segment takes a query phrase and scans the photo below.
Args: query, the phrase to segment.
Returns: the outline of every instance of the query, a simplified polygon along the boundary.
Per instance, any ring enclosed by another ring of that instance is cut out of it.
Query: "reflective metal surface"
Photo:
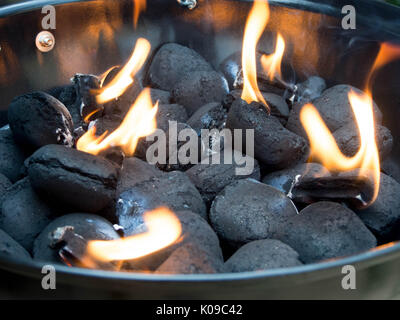
[[[162,43],[174,41],[197,50],[217,68],[220,62],[231,53],[240,50],[245,22],[251,1],[215,0],[201,0],[193,11],[182,7],[174,0],[149,0],[147,12],[139,18],[138,28],[134,31],[132,1],[95,0],[91,1],[37,1],[33,3],[21,3],[0,10],[0,29],[2,33],[0,40],[0,110],[6,111],[9,102],[16,94],[66,84],[75,72],[99,74],[113,65],[119,64],[128,58],[137,37],[147,37],[155,51]],[[0,260],[0,268],[6,271],[1,274],[6,284],[8,272],[20,274],[27,278],[17,277],[22,287],[27,286],[41,296],[72,297],[182,298],[388,298],[397,294],[400,286],[400,243],[345,259],[287,269],[235,274],[176,276],[118,273],[58,267],[56,292],[45,292],[40,289],[41,265]],[[399,10],[375,1],[271,1],[271,20],[258,48],[268,51],[278,30],[288,42],[284,60],[296,69],[296,81],[315,74],[326,78],[329,84],[346,83],[361,87],[377,52],[379,41],[400,42]],[[400,63],[393,63],[378,74],[374,88],[374,98],[384,114],[384,124],[390,128],[397,142],[393,152],[394,159],[400,159],[400,130],[397,123],[400,118]],[[46,54],[36,48],[35,37],[41,30],[41,5],[57,2],[57,26],[53,32],[56,42],[55,48]],[[357,30],[342,30],[341,24],[340,2],[355,5],[357,13]],[[342,290],[342,266],[346,264],[353,264],[357,270],[357,290]]]

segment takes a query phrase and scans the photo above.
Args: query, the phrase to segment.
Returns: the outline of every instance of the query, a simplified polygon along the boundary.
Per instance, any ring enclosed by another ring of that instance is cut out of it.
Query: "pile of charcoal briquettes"
[[[259,103],[247,103],[240,99],[243,83],[241,76],[241,52],[231,54],[216,69],[193,49],[169,42],[158,49],[140,77],[117,99],[100,106],[93,95],[102,83],[95,75],[76,74],[68,85],[16,97],[8,107],[8,124],[0,129],[0,256],[10,258],[82,266],[81,256],[87,241],[116,239],[145,232],[143,213],[162,206],[170,207],[182,224],[182,236],[180,241],[148,256],[125,262],[118,267],[123,271],[186,274],[253,271],[296,266],[365,252],[381,243],[400,238],[400,184],[387,172],[382,174],[378,199],[366,209],[356,205],[359,192],[370,192],[346,175],[334,175],[317,163],[308,163],[309,143],[298,114],[305,103],[313,102],[345,155],[354,155],[359,146],[358,134],[348,97],[349,90],[361,91],[348,85],[340,84],[327,88],[324,80],[316,75],[298,82],[293,92],[279,83],[270,81],[258,67],[258,84],[272,112]],[[96,126],[98,134],[116,129],[144,87],[150,87],[153,104],[158,100],[157,127],[168,131],[169,121],[178,121],[178,129],[191,128],[200,134],[201,129],[255,129],[255,163],[253,171],[246,176],[236,175],[235,169],[241,164],[199,164],[151,165],[145,161],[147,142],[140,141],[134,156],[129,158],[120,150],[112,148],[96,156],[76,150],[76,141],[91,126]],[[389,130],[381,125],[381,112],[375,104],[376,135],[381,161],[390,155],[393,139]],[[103,83],[108,84],[118,71],[118,67],[107,75]],[[297,185],[294,181],[300,174],[306,183]]]

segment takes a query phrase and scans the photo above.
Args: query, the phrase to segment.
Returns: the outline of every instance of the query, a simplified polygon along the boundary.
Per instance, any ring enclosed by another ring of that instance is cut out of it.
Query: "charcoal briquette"
[[[3,199],[0,218],[0,228],[6,232],[14,239],[23,246],[26,250],[31,251],[34,240],[41,231],[58,213],[44,202],[34,191],[28,178],[24,178],[9,188]]]
[[[17,242],[4,231],[0,229],[0,257],[7,259],[30,260],[31,260],[31,257],[29,253]]]
[[[122,118],[119,114],[105,114],[105,115],[91,122],[90,121],[89,127],[90,129],[93,125],[96,129],[96,135],[99,136],[107,132],[108,134],[112,132],[118,128],[123,120],[123,116]]]
[[[78,108],[81,119],[85,119],[96,111],[96,116],[101,115],[104,108],[103,105],[98,103],[96,99],[96,95],[100,92],[101,83],[99,78],[97,76],[89,74],[76,74],[72,79],[76,92],[77,100],[75,103]]]
[[[219,157],[220,160],[218,164],[212,164],[212,157],[209,157],[209,164],[200,163],[187,170],[186,173],[199,191],[207,205],[210,205],[212,201],[218,193],[222,191],[226,186],[239,179],[252,178],[256,180],[260,180],[260,168],[256,159],[252,159],[248,156],[242,155],[238,150],[228,150],[227,154],[228,159],[225,158],[225,152],[223,151],[219,154],[213,157]],[[243,164],[238,163],[237,159],[239,159],[245,163],[252,163],[254,167],[250,168],[248,174],[238,174],[238,168],[243,168]],[[241,158],[246,157],[245,160]]]
[[[98,155],[110,161],[119,167],[122,167],[123,162],[125,158],[125,154],[122,148],[118,146],[114,146],[101,151]]]
[[[156,115],[157,128],[163,130],[167,133],[169,126],[169,121],[175,121],[181,123],[185,123],[188,119],[187,113],[185,108],[181,105],[177,104],[160,104],[158,107],[158,111]]]
[[[351,123],[355,123],[355,118],[348,97],[349,92],[354,92],[359,95],[364,94],[362,91],[349,85],[337,85],[324,91],[321,96],[311,102],[316,108],[327,126],[331,132],[334,132],[343,126]],[[297,102],[293,107],[290,113],[286,128],[295,133],[304,137],[306,137],[306,133],[300,121],[300,113],[304,104],[304,103]],[[380,124],[382,120],[382,114],[375,102],[373,105],[375,123]]]
[[[220,259],[203,251],[197,244],[187,244],[176,249],[157,269],[155,273],[164,274],[209,274],[224,272],[224,265],[222,259]]]
[[[119,237],[112,224],[105,219],[97,215],[82,213],[72,213],[60,217],[54,220],[43,228],[34,243],[33,252],[33,256],[35,260],[50,262],[60,262],[60,259],[58,255],[59,248],[53,246],[53,242],[52,235],[57,229],[69,226],[74,228],[74,232],[87,240],[111,240],[118,239]]]
[[[163,174],[157,167],[148,163],[147,162],[135,157],[131,157],[123,160],[122,168],[118,182],[117,189],[117,196],[124,192],[128,190],[134,186],[138,183],[151,179],[153,177],[157,177]]]
[[[125,269],[134,270],[156,270],[171,254],[175,250],[187,244],[194,243],[204,252],[209,256],[213,256],[217,261],[222,261],[223,257],[218,237],[214,231],[206,221],[206,220],[196,213],[189,211],[178,211],[174,213],[179,220],[181,225],[182,231],[180,239],[172,245],[148,256],[129,261],[125,265]],[[138,219],[136,223],[134,233],[143,232],[142,222]]]
[[[374,185],[371,174],[362,172],[358,169],[333,174],[314,176],[305,176],[298,178],[293,188],[290,193],[290,197],[297,203],[308,204],[324,200],[328,201],[343,202],[358,208],[363,207],[370,201],[372,200],[374,192]]]
[[[292,201],[283,193],[272,187],[257,181],[250,179],[245,179],[236,181],[226,187],[222,192],[217,195],[212,204],[210,212],[210,218],[211,224],[221,238],[225,240],[233,246],[239,246],[251,241],[272,238],[276,232],[282,228],[290,218],[297,215],[297,210]]]
[[[381,164],[381,168],[382,172],[396,180],[396,181],[400,183],[400,169],[398,161],[395,158],[395,157],[390,156],[384,160]]]
[[[12,186],[12,184],[10,180],[4,175],[0,173],[0,202],[1,204],[1,199],[4,195],[7,189]]]
[[[293,167],[292,167],[278,171],[275,171],[266,175],[262,180],[262,182],[267,184],[278,189],[286,194],[288,194],[291,189],[296,177],[300,175],[302,178],[307,177],[314,177],[316,178],[330,175],[329,171],[321,165],[316,163],[299,164]]]
[[[386,174],[381,173],[378,197],[368,208],[355,210],[358,215],[367,227],[376,235],[381,239],[388,241],[400,238],[400,200],[399,196],[400,192],[400,184]]]
[[[114,199],[119,172],[119,168],[111,162],[101,157],[96,156],[73,149],[57,145],[48,145],[35,152],[28,160],[28,174],[31,180],[33,186],[36,191],[52,199],[55,199],[78,210],[91,213],[96,212],[104,208],[108,203]]]
[[[375,247],[377,243],[376,239],[373,235],[354,212],[339,203],[323,201],[309,205],[298,214],[287,220],[285,225],[277,233],[277,238],[291,247],[299,253],[300,259],[303,263],[312,263],[327,259],[337,258],[352,255],[366,251]]]
[[[175,102],[184,106],[186,109],[189,116],[193,115],[199,108],[208,103],[215,102],[221,102],[229,91],[228,85],[225,78],[220,74],[214,71],[200,71],[191,73],[184,77],[173,86],[172,95]]]
[[[213,70],[210,64],[201,57],[198,53],[191,49],[174,43],[169,43],[162,46],[155,55],[150,66],[148,74],[148,79],[151,85],[156,88],[168,91],[172,90],[175,84],[179,82],[183,77],[198,71],[211,71]]]
[[[153,88],[151,88],[150,91],[151,98],[154,105],[157,101],[159,104],[159,105],[166,104],[170,104],[171,102],[171,95],[169,91],[162,90]]]
[[[269,115],[265,107],[257,103],[248,104],[242,100],[236,100],[229,109],[226,127],[232,129],[254,129],[254,142],[255,158],[266,165],[271,170],[279,170],[295,164],[304,160],[308,153],[309,148],[306,140],[283,127],[276,117]]]
[[[217,102],[211,102],[199,108],[187,121],[187,122],[197,133],[200,136],[202,129],[207,129],[209,130],[216,129],[220,130],[224,128],[226,122],[227,112],[225,108],[223,107],[221,103]]]
[[[34,150],[49,144],[58,144],[72,147],[74,143],[73,132],[74,130],[71,116],[67,108],[57,99],[43,92],[35,92],[19,96],[13,99],[8,110],[8,116],[10,127],[16,142],[29,148]]]
[[[354,123],[350,123],[340,128],[333,133],[335,140],[343,154],[350,157],[356,154],[360,147],[360,135],[359,130]],[[393,145],[393,138],[389,129],[385,127],[380,125],[375,125],[375,137],[379,153],[380,158],[383,159],[387,157],[390,153],[392,149]]]
[[[259,271],[278,268],[285,268],[298,266],[303,264],[299,260],[299,254],[289,246],[278,240],[272,239],[266,239],[262,240],[258,240],[247,243],[241,247],[226,261],[225,266],[227,272],[240,272]]]
[[[302,102],[310,102],[315,99],[321,96],[322,92],[326,89],[326,83],[324,79],[320,77],[316,76],[312,76],[303,82],[296,84],[297,89],[295,93],[296,97],[295,101]]]
[[[272,93],[268,93],[262,92],[262,94],[270,110],[271,115],[277,117],[283,126],[287,123],[288,115],[289,117],[289,109],[288,105],[283,97],[279,95]]]
[[[190,210],[207,219],[207,214],[206,207],[199,192],[192,183],[186,174],[178,171],[173,171],[136,184],[131,188],[120,195],[117,204],[117,212],[118,224],[125,228],[125,234],[129,235],[137,229],[138,221],[142,221],[142,216],[144,212],[152,210],[162,206],[169,207],[172,211]]]
[[[273,93],[265,92],[261,92],[268,105],[269,110],[271,115],[276,117],[283,124],[281,125],[286,125],[288,119],[289,113],[289,108],[287,103],[284,98],[280,95]],[[241,100],[242,90],[232,90],[225,98],[223,102],[224,108],[229,110],[231,106],[237,99]]]
[[[229,56],[220,64],[219,69],[227,80],[229,85],[229,89],[241,89],[243,86],[242,58],[242,53],[241,51],[235,52]],[[264,71],[263,66],[261,62],[262,52],[256,51],[256,61],[257,77],[259,88],[262,91],[276,94],[282,97],[286,89],[283,86],[275,81],[270,81],[269,77]]]

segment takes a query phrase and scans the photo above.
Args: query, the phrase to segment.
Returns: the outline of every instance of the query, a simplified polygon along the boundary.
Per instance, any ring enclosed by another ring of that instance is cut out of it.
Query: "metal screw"
[[[190,10],[194,9],[197,5],[197,0],[177,0],[177,1],[181,6],[185,6],[186,7]]]
[[[51,32],[47,31],[42,31],[36,36],[36,40],[35,42],[38,49],[42,52],[48,52],[52,50],[54,48],[55,44],[55,38]]]

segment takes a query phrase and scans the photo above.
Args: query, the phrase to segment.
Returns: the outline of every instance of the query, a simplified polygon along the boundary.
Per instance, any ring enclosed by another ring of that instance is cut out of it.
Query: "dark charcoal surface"
[[[384,160],[381,164],[381,168],[382,172],[383,172],[394,179],[398,182],[400,183],[400,169],[398,161],[393,157],[388,157],[388,158]]]
[[[10,181],[7,177],[0,173],[0,207],[1,205],[1,199],[4,195],[7,189],[12,186],[12,183]]]
[[[117,190],[117,196],[133,187],[137,184],[155,177],[161,176],[164,173],[155,166],[150,164],[140,159],[135,157],[130,158],[126,158],[123,162],[122,169],[120,173],[120,177],[118,181]]]
[[[305,163],[303,164],[299,164],[293,167],[270,173],[265,176],[262,180],[262,182],[274,187],[286,194],[289,192],[292,185],[297,175],[301,175],[303,177],[321,177],[330,175],[329,171],[321,165],[316,163]]]
[[[156,273],[169,274],[207,274],[214,273],[223,272],[224,266],[222,259],[220,259],[203,251],[197,245],[193,244],[187,244],[180,247],[173,252],[166,261],[161,264],[156,271]]]
[[[212,164],[212,159],[209,157],[209,164],[200,163],[187,170],[186,173],[200,192],[205,202],[209,205],[216,195],[232,182],[240,179],[249,178],[260,180],[260,169],[257,160],[252,159],[254,167],[250,168],[250,172],[245,175],[237,175],[236,169],[244,166],[235,161],[235,159],[242,159],[242,157],[246,157],[246,159],[251,159],[249,156],[244,156],[239,152],[235,150],[229,150],[228,159],[230,159],[231,164],[224,164],[225,155],[223,151],[219,154],[220,160],[220,164]]]
[[[154,87],[165,90],[171,91],[174,85],[182,79],[186,75],[198,71],[212,71],[211,65],[202,58],[198,53],[191,49],[174,43],[169,43],[162,46],[155,55],[149,69],[148,78],[150,82]]]
[[[326,84],[325,80],[320,77],[316,76],[311,76],[305,81],[301,83],[296,84],[297,88],[296,95],[296,101],[303,102],[309,102],[319,97],[326,88]]]
[[[187,244],[194,243],[203,251],[209,255],[214,257],[218,260],[222,261],[222,253],[217,235],[206,221],[199,215],[190,211],[179,211],[175,213],[181,224],[182,230],[181,239],[173,245],[151,255],[138,259],[130,261],[126,264],[126,269],[141,270],[155,270],[170,256],[173,251]],[[143,232],[142,221],[141,223],[138,218],[136,227],[138,231]]]
[[[225,125],[227,115],[226,111],[220,103],[216,102],[211,102],[199,108],[186,122],[200,135],[201,133],[201,129],[217,129],[221,130]]]
[[[89,126],[95,126],[96,130],[96,135],[99,136],[105,133],[106,131],[109,134],[118,128],[123,120],[122,116],[118,114],[105,114],[104,116],[97,119],[91,122],[90,122]]]
[[[103,110],[103,105],[99,105],[96,101],[96,93],[100,88],[100,81],[98,77],[94,75],[86,74],[76,74],[72,80],[76,91],[77,101],[75,102],[77,107],[79,108],[79,114],[81,117],[81,119],[85,119],[89,115],[98,109],[100,115]]]
[[[33,254],[34,259],[36,260],[52,262],[60,262],[58,254],[58,249],[50,247],[52,241],[51,234],[53,232],[58,228],[69,226],[74,227],[74,232],[87,240],[107,240],[118,239],[119,237],[118,233],[114,230],[112,224],[103,218],[97,215],[81,213],[73,213],[57,218],[45,227],[37,238],[34,243]]]
[[[278,240],[270,239],[263,240],[259,240],[248,243],[241,247],[226,261],[225,266],[226,270],[230,272],[238,272],[257,271],[278,268],[282,268],[298,266],[303,264],[298,260],[299,256],[297,252],[287,245]]]
[[[333,135],[339,147],[343,153],[347,156],[352,156],[356,154],[360,147],[359,129],[358,131],[355,124],[351,123],[342,127],[334,132]],[[387,157],[390,153],[392,149],[393,145],[393,138],[389,129],[385,127],[380,125],[376,125],[376,140],[379,152],[380,158],[383,159]]]
[[[150,89],[150,93],[152,100],[153,104],[154,104],[158,101],[160,105],[165,104],[170,104],[171,100],[171,95],[169,91],[162,90],[153,88]]]
[[[286,125],[289,114],[289,108],[287,103],[283,97],[277,94],[273,93],[265,92],[261,92],[268,105],[270,110],[270,114],[275,117],[284,125]],[[242,91],[241,89],[239,90],[232,90],[226,97],[223,102],[226,109],[230,109],[232,103],[236,100],[241,99]]]
[[[236,88],[243,86],[243,76],[241,75],[242,65],[242,55],[241,51],[233,53],[220,63],[219,69],[223,74],[227,80],[229,84],[230,89],[234,89],[236,84]],[[282,96],[285,90],[282,86],[277,84],[271,83],[265,73],[262,65],[260,61],[263,53],[257,52],[256,54],[258,83],[260,90],[267,92],[276,94]],[[271,49],[273,48],[271,42]]]
[[[167,131],[169,127],[169,121],[174,121],[182,123],[185,123],[188,119],[187,113],[185,108],[183,106],[176,104],[162,104],[158,106],[158,111],[156,116],[157,128]]]
[[[3,200],[0,218],[0,228],[6,232],[14,239],[23,246],[26,250],[31,251],[34,239],[51,220],[55,216],[56,212],[43,202],[37,195],[32,188],[29,179],[25,178],[12,186],[5,195]]]
[[[29,253],[17,242],[7,234],[7,233],[0,229],[0,257],[2,257],[8,259],[31,260],[31,257]]]
[[[26,157],[25,153],[15,142],[11,131],[9,128],[0,130],[0,172],[8,178],[11,182],[15,182],[19,179],[20,171]]]
[[[51,95],[57,99],[62,102],[69,111],[73,119],[73,123],[77,126],[82,122],[82,118],[80,114],[80,101],[77,101],[77,95],[75,87],[72,83],[71,85],[67,85],[53,88],[46,92]]]
[[[48,145],[38,150],[27,160],[28,166],[28,173],[34,189],[52,199],[56,199],[61,202],[79,210],[83,210],[87,212],[96,212],[104,208],[110,201],[114,199],[118,176],[118,168],[112,163],[106,159],[76,150],[56,145]]]
[[[134,103],[142,90],[142,86],[135,77],[133,84],[127,88],[125,92],[119,97],[104,104],[104,109],[105,107],[104,114],[116,114],[122,117],[126,115],[131,108]]]
[[[282,124],[284,125],[288,122],[287,121],[289,114],[289,109],[288,105],[283,97],[279,95],[272,93],[262,93],[262,94],[268,105],[271,111],[271,115],[277,117]]]
[[[49,95],[43,92],[35,92],[13,98],[8,110],[8,116],[10,127],[17,142],[23,145],[27,145],[29,148],[36,149],[48,144],[59,144],[69,146],[74,145],[73,132],[73,124],[71,116],[68,110],[60,101]]]
[[[381,173],[380,188],[378,196],[376,200],[372,205],[365,209],[356,211],[361,219],[376,235],[385,240],[389,237],[393,237],[396,239],[400,238],[400,216],[400,184],[396,182],[393,178]]]
[[[220,74],[214,71],[200,71],[191,73],[186,76],[181,78],[181,80],[174,85],[172,92],[173,100],[186,107],[189,116],[193,115],[199,108],[208,103],[222,101],[229,91],[228,85],[225,78]]]
[[[331,202],[317,202],[305,208],[297,215],[288,220],[285,226],[279,230],[277,235],[279,239],[290,246],[300,254],[300,260],[304,263],[311,263],[327,259],[341,257],[356,254],[370,249],[376,246],[376,239],[353,211],[337,203]]]
[[[140,80],[136,77],[133,78],[133,83],[126,89],[122,95],[115,99],[107,102],[104,105],[104,113],[108,115],[115,114],[123,117],[128,112],[132,105],[136,100],[143,88]],[[104,80],[103,88],[107,86],[111,82],[121,69],[121,67],[115,67],[109,72]]]
[[[361,95],[362,91],[354,87],[347,85],[337,85],[324,91],[320,97],[312,101],[312,104],[316,107],[327,126],[333,132],[345,125],[349,123],[355,123],[354,113],[353,112],[348,98],[348,94],[351,90]],[[289,116],[289,119],[286,128],[295,133],[304,137],[307,137],[299,118],[301,109],[303,105],[302,103],[296,103],[293,108]],[[375,123],[380,124],[382,120],[382,115],[377,105],[374,104]]]
[[[178,139],[177,148],[171,149],[171,155],[169,150],[170,146],[169,140],[171,139],[170,132],[172,136],[172,141],[177,139],[174,135],[173,130],[167,132],[166,138],[167,140],[166,147],[167,145],[166,153],[166,157],[168,160],[166,164],[162,163],[155,164],[162,170],[168,172],[177,170],[180,171],[184,171],[188,169],[193,166],[192,162],[196,163],[200,160],[201,150],[201,140],[196,133],[188,124],[184,123],[179,123],[173,124],[171,121],[169,126],[174,125],[178,126],[176,131]],[[152,149],[152,152],[148,152],[150,156],[149,161],[153,161],[153,156],[156,150]],[[192,146],[195,146],[194,152],[193,156],[190,152]],[[164,144],[159,146],[158,150],[163,150],[160,148],[164,148]],[[195,161],[190,161],[193,159]]]
[[[289,131],[283,127],[277,118],[268,115],[264,106],[256,103],[248,104],[242,100],[236,100],[232,105],[229,111],[226,126],[231,129],[254,129],[255,133],[255,158],[263,163],[271,169],[275,170],[284,168],[294,164],[304,159],[308,152],[308,146],[306,141],[301,137]]]
[[[371,175],[362,173],[358,169],[356,170],[347,171],[325,176],[314,177],[312,176],[306,176],[299,179],[292,190],[290,197],[297,203],[308,204],[324,200],[328,201],[343,202],[358,208],[363,207],[373,198],[373,183]]]
[[[215,199],[211,206],[210,215],[211,224],[221,238],[226,240],[233,245],[240,245],[255,240],[270,238],[286,224],[289,219],[297,214],[297,209],[289,198],[284,194],[274,188],[257,181],[250,179],[245,179],[234,182],[225,188]]]
[[[199,193],[185,173],[175,171],[156,177],[152,177],[151,179],[138,183],[130,189],[122,193],[118,199],[117,208],[117,212],[118,224],[124,227],[125,235],[130,235],[134,232],[140,232],[144,230],[137,230],[137,225],[142,223],[142,216],[144,212],[163,206],[169,207],[172,211],[186,210],[190,210],[206,218],[207,214],[205,205]]]
[[[140,139],[134,155],[149,162],[155,163],[156,161],[153,156],[159,157],[160,156],[159,152],[165,148],[165,155],[168,160],[169,154],[170,133],[172,135],[171,140],[177,142],[177,147],[178,149],[188,141],[179,141],[178,138],[182,130],[191,129],[189,125],[183,122],[176,122],[180,119],[174,119],[174,117],[187,119],[186,112],[179,115],[179,111],[181,110],[182,106],[174,104],[175,105],[169,105],[165,108],[162,107],[158,115],[157,127],[162,130],[165,135],[165,141],[159,141],[157,132],[144,138]],[[166,160],[162,159],[161,164],[165,165]],[[178,169],[173,168],[168,168],[169,171]],[[147,151],[150,154],[147,156]],[[151,146],[152,148],[148,150]],[[164,167],[166,166],[159,166]]]

